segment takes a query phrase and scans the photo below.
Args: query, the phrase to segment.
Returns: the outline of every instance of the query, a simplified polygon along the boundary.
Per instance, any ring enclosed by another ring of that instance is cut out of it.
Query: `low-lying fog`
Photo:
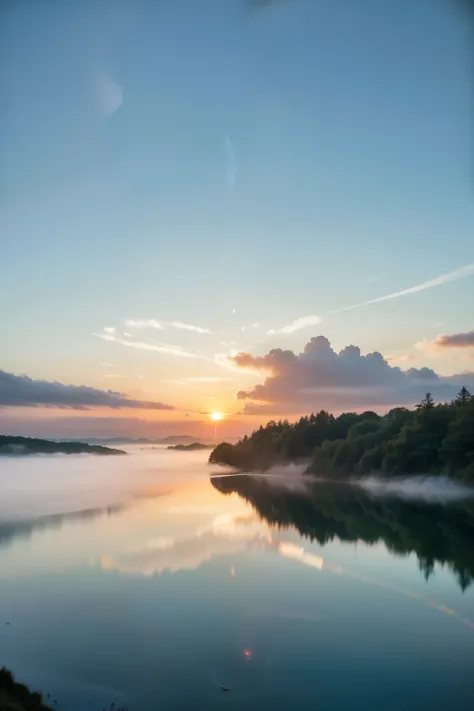
[[[128,457],[102,457],[87,455],[68,455],[13,457],[0,457],[0,522],[39,517],[121,505],[134,498],[145,496],[159,496],[188,481],[208,477],[212,474],[231,474],[231,470],[208,466],[208,452],[189,452],[167,451],[165,447],[149,447],[127,446]],[[430,501],[449,501],[474,496],[474,489],[441,477],[417,477],[388,481],[372,477],[350,482],[351,485],[360,486],[373,495],[388,495]],[[303,491],[310,480],[303,475],[304,466],[275,467],[263,476],[276,486]]]
[[[129,456],[59,455],[40,455],[0,457],[0,522],[80,511],[123,504],[135,497],[159,495],[168,491],[178,484],[197,477],[209,477],[210,470],[207,462],[208,452],[189,452],[167,451],[165,447],[156,448],[134,446],[125,448]]]

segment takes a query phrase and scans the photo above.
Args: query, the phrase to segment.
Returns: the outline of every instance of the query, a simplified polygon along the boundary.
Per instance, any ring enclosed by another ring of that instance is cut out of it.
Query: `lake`
[[[0,664],[10,667],[19,679],[57,700],[58,710],[102,709],[113,702],[134,711],[157,709],[307,709],[367,711],[473,710],[474,700],[474,502],[449,489],[421,485],[388,492],[376,487],[340,486],[304,481],[295,470],[263,477],[229,476],[207,465],[207,452],[182,452],[133,447],[127,457],[62,456],[0,459]]]

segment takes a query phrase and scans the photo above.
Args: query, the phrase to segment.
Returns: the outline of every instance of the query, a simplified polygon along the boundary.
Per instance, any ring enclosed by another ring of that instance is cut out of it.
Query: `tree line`
[[[209,463],[227,465],[243,471],[264,471],[279,463],[308,462],[307,472],[324,477],[343,478],[372,474],[385,476],[408,475],[443,475],[467,482],[474,482],[474,398],[464,386],[452,402],[436,404],[429,392],[414,409],[395,407],[382,416],[372,411],[343,413],[337,417],[323,410],[301,418],[295,424],[284,420],[269,422],[233,445],[226,442],[221,443],[211,453]]]

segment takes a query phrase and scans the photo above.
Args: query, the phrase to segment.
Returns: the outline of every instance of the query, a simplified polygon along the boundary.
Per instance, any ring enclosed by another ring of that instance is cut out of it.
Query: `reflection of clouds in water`
[[[292,543],[282,542],[278,544],[278,552],[285,557],[287,557],[295,559],[306,565],[322,570],[324,562],[322,558],[306,552],[302,547]]]
[[[417,600],[438,610],[449,616],[456,618],[461,622],[474,630],[474,622],[467,618],[462,616],[446,606],[412,591],[389,584],[382,580],[375,579],[343,568],[342,566],[329,563],[321,557],[306,552],[303,547],[297,545],[290,542],[280,542],[276,546],[280,555],[300,562],[305,565],[344,576],[350,579],[360,582],[370,584],[395,593]]]
[[[173,573],[184,570],[193,570],[214,557],[239,553],[251,547],[269,547],[272,542],[267,526],[259,521],[254,514],[247,514],[240,511],[235,514],[221,514],[215,517],[211,524],[200,528],[192,535],[185,535],[180,538],[167,537],[148,540],[144,543],[115,557],[104,555],[101,560],[102,568],[108,570],[113,569],[123,573],[150,576],[162,573],[166,571]]]

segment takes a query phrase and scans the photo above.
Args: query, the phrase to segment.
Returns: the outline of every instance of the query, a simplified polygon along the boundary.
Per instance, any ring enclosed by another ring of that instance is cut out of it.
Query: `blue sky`
[[[464,333],[472,329],[473,275],[412,294],[338,314],[333,311],[415,286],[474,263],[474,209],[471,116],[471,35],[467,17],[448,0],[404,0],[276,1],[252,12],[243,0],[101,2],[12,3],[4,13],[1,79],[6,106],[2,121],[0,300],[4,307],[0,369],[37,379],[120,390],[132,397],[170,403],[189,414],[214,407],[232,411],[236,391],[261,377],[216,366],[215,355],[239,351],[261,356],[275,346],[299,352],[310,338],[323,333],[337,351],[353,343],[365,353],[377,350],[401,367],[427,365],[443,376],[472,370],[472,350],[430,347],[440,333]],[[195,359],[129,346],[92,335],[113,327],[127,341],[126,319],[184,323],[208,329],[211,335],[169,326],[164,330],[140,329],[139,342],[172,344],[196,355]],[[304,316],[321,315],[322,323],[286,334],[270,334]],[[225,382],[189,383],[187,378],[231,378]]]

